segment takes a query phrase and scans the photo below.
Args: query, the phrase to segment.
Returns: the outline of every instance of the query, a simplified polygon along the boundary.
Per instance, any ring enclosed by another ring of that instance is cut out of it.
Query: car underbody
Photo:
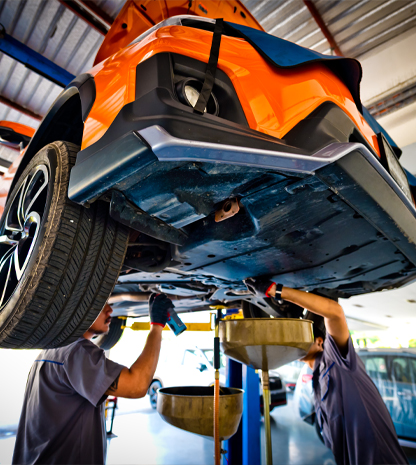
[[[177,310],[199,310],[218,303],[237,306],[242,298],[254,302],[241,281],[248,277],[266,275],[289,286],[316,292],[335,298],[346,297],[399,286],[414,279],[415,267],[413,228],[404,231],[396,225],[413,224],[413,207],[397,188],[394,193],[387,173],[377,160],[362,147],[349,144],[343,158],[312,173],[288,176],[268,170],[197,162],[175,164],[159,163],[166,168],[160,182],[150,176],[144,184],[136,183],[145,191],[136,191],[135,195],[146,199],[140,206],[160,219],[168,215],[171,226],[173,214],[178,226],[199,216],[194,206],[201,205],[204,197],[212,197],[204,203],[211,206],[211,213],[200,212],[200,218],[179,228],[187,236],[182,244],[167,244],[140,233],[129,245],[124,266],[112,297],[122,294],[114,308],[116,314],[140,315],[146,312],[146,305],[131,305],[128,294],[159,290],[178,297]],[[216,197],[228,197],[231,211],[233,198],[239,211],[219,222],[215,220],[216,213],[225,214],[228,206],[220,203],[215,211]],[[266,312],[275,315],[268,304]],[[138,213],[132,208],[130,219]],[[400,208],[404,201],[407,208]]]
[[[387,133],[364,110],[359,99],[360,66],[356,60],[320,55],[259,31],[247,32],[248,28],[227,22],[213,79],[207,79],[215,21],[180,15],[154,27],[114,54],[111,33],[105,38],[113,53],[88,72],[76,77],[59,96],[17,161],[2,180],[0,191],[9,196],[2,219],[0,279],[4,290],[0,303],[0,346],[5,347],[52,347],[68,344],[85,332],[109,297],[115,316],[139,317],[148,314],[148,298],[152,292],[164,292],[171,297],[179,313],[206,310],[219,305],[229,308],[243,308],[244,317],[301,316],[303,308],[251,295],[242,281],[249,277],[265,277],[281,284],[338,299],[402,286],[416,279],[416,180],[399,165],[400,150]],[[205,111],[199,112],[186,95],[186,89],[199,100],[207,81],[211,81]],[[25,321],[27,310],[37,320],[33,325]],[[275,47],[286,47],[286,52],[274,57]]]
[[[415,207],[373,152],[350,119],[334,104],[327,101],[280,140],[251,130],[238,110],[239,103],[228,77],[219,72],[214,90],[220,97],[218,101],[235,110],[226,120],[207,114],[197,119],[192,110],[177,102],[170,89],[184,74],[202,78],[205,64],[183,56],[159,53],[137,67],[136,100],[122,109],[104,136],[97,142],[80,152],[71,174],[68,197],[83,206],[102,198],[110,203],[110,216],[133,229],[123,268],[111,298],[116,315],[140,316],[147,313],[146,302],[149,291],[162,291],[178,298],[175,304],[179,312],[202,310],[219,303],[237,307],[245,299],[276,316],[276,311],[267,300],[255,299],[248,294],[242,280],[251,276],[267,276],[288,286],[316,292],[335,298],[346,297],[400,286],[414,279],[416,272],[416,230]]]

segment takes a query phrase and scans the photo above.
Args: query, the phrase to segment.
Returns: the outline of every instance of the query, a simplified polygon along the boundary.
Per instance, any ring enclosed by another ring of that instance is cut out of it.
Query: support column
[[[228,440],[223,442],[223,446],[227,453],[226,458],[227,456],[228,462],[224,457],[223,461],[223,465],[242,465],[243,461],[242,454],[242,438],[243,430],[242,421],[241,421],[236,434]],[[226,360],[226,387],[242,388],[242,371],[243,365],[239,362],[233,360],[227,357]]]

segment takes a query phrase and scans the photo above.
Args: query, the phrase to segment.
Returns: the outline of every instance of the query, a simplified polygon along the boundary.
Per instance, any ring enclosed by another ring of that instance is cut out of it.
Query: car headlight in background
[[[188,78],[181,81],[176,84],[176,92],[180,101],[185,104],[193,108],[194,108],[198,100],[203,84],[202,82],[196,79],[192,78]],[[208,113],[217,117],[219,113],[219,107],[218,100],[212,92],[211,94],[204,112]]]

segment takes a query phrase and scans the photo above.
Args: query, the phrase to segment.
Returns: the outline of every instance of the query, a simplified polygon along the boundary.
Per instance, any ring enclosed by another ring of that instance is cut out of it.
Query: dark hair
[[[314,337],[315,341],[316,339],[316,338],[320,337],[325,341],[326,336],[326,332],[324,332],[319,329],[315,327],[313,329]]]
[[[308,311],[304,317],[304,319],[311,320],[313,323],[313,327],[314,339],[316,340],[317,337],[321,337],[325,342],[326,334],[326,330],[324,320],[325,319],[321,316]]]

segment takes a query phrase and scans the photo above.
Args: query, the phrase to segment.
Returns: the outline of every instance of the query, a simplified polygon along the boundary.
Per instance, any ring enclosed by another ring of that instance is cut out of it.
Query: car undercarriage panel
[[[196,65],[193,60],[161,53],[141,64],[135,101],[126,105],[100,140],[80,152],[71,174],[69,198],[85,206],[99,199],[109,201],[111,216],[138,232],[126,256],[124,278],[139,285],[157,280],[161,284],[182,279],[210,287],[238,292],[246,290],[242,280],[250,276],[267,276],[288,286],[319,292],[332,297],[346,297],[404,285],[416,278],[416,212],[414,204],[409,200],[375,154],[357,137],[354,125],[336,106],[327,104],[290,132],[287,142],[247,128],[242,117],[239,121],[207,114],[197,118],[192,109],[180,103],[173,94],[172,74],[160,72],[167,67],[177,73]],[[226,101],[235,102],[236,96],[227,76],[219,74],[217,88],[226,89]],[[216,216],[231,200],[239,208],[220,222]],[[306,145],[301,142],[318,129],[320,136]],[[196,301],[210,300],[211,291],[202,296],[191,296]],[[157,278],[162,270],[166,279]],[[149,73],[154,79],[144,79]]]
[[[250,276],[268,276],[288,286],[321,292],[332,297],[346,297],[401,285],[414,279],[416,273],[415,232],[416,222],[414,208],[399,191],[395,192],[389,183],[393,182],[378,160],[362,156],[366,149],[362,148],[362,153],[353,150],[350,154],[310,175],[300,177],[246,167],[195,162],[176,165],[169,163],[160,163],[163,175],[152,175],[125,190],[124,194],[140,208],[185,232],[188,238],[182,246],[171,245],[172,260],[166,270],[155,273],[129,273],[119,278],[119,282],[140,285],[171,286],[171,294],[188,298],[189,308],[202,309],[218,300],[211,297],[215,289],[227,289],[234,294],[230,301],[245,298],[242,280]],[[215,222],[215,213],[224,198],[238,198],[240,208],[237,214],[220,222]],[[185,294],[178,289],[192,284]],[[201,287],[192,291],[192,285]]]

